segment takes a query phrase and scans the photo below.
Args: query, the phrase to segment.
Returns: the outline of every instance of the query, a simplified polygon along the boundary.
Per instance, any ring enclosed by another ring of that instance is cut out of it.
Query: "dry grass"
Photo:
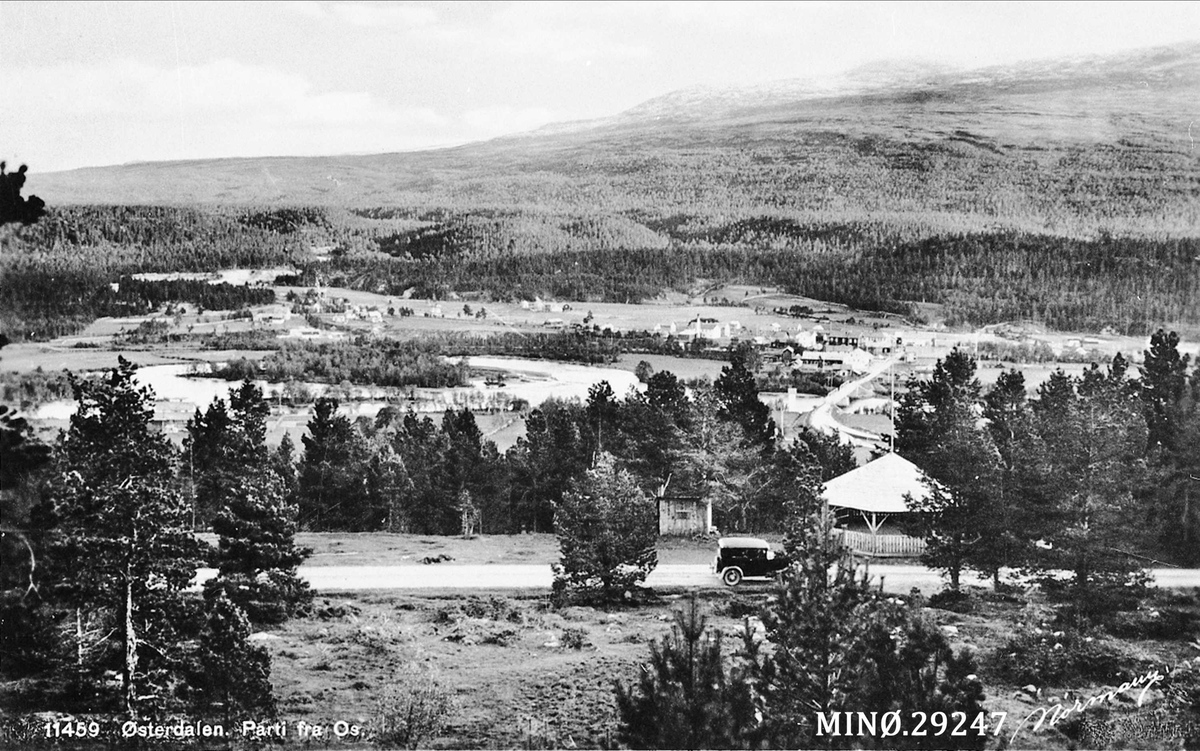
[[[454,707],[441,737],[423,744],[433,748],[596,747],[611,743],[616,718],[612,687],[613,680],[630,681],[649,652],[645,642],[669,633],[672,600],[653,607],[607,613],[577,606],[554,613],[541,598],[502,600],[501,618],[479,617],[489,611],[489,598],[453,599],[377,596],[342,602],[319,600],[317,606],[335,614],[290,622],[272,634],[278,638],[265,640],[274,658],[273,674],[283,718],[330,724],[338,720],[370,725],[374,694],[384,691],[407,666],[417,665],[452,696]],[[732,632],[738,624],[734,618],[715,616],[711,622]],[[572,634],[583,642],[577,649]]]
[[[581,606],[551,611],[542,597],[525,598],[365,595],[352,600],[318,599],[318,609],[326,615],[287,623],[265,641],[274,658],[273,674],[283,718],[330,724],[339,719],[369,725],[376,694],[415,669],[454,698],[442,735],[421,744],[433,748],[500,748],[601,747],[613,743],[616,717],[612,686],[615,680],[630,682],[649,654],[648,642],[670,633],[671,611],[682,606],[678,596],[638,608],[606,612]],[[1040,686],[1041,697],[1022,694],[1019,687],[997,681],[987,667],[987,657],[1004,646],[1017,630],[1042,624],[1053,630],[1051,606],[1039,600],[1033,603],[994,597],[980,590],[974,593],[975,609],[965,614],[930,608],[925,615],[948,630],[955,649],[969,649],[980,658],[988,711],[1008,712],[1007,727],[1013,730],[1021,719],[1069,689],[1086,698],[1104,687],[1095,682]],[[756,613],[766,594],[717,590],[700,593],[711,624],[725,632],[727,648],[736,648],[741,613]],[[1186,641],[1118,641],[1097,631],[1134,666],[1173,666],[1195,655]],[[1022,731],[1012,747],[1038,749],[1068,749],[1076,744],[1058,730]],[[1113,712],[1128,714],[1151,710],[1120,701],[1112,703]]]

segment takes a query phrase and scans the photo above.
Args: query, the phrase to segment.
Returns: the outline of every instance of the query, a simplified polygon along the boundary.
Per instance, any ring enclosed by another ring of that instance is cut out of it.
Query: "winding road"
[[[807,416],[809,426],[828,435],[839,435],[843,442],[859,446],[874,447],[880,442],[880,436],[874,433],[840,424],[832,415],[832,408],[845,399],[849,399],[858,388],[870,382],[889,369],[896,362],[893,357],[874,364],[867,373],[857,379],[847,382],[827,395],[822,403]]]

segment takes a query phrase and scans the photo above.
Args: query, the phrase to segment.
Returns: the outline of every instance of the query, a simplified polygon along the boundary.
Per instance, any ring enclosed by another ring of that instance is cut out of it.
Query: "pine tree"
[[[620,406],[611,387],[607,381],[602,381],[589,387],[585,408],[588,428],[587,434],[588,456],[594,456],[597,452],[605,450],[606,441],[613,443],[613,438],[620,428]]]
[[[310,553],[310,549],[297,547],[294,540],[297,525],[295,507],[287,503],[281,482],[272,471],[248,469],[229,490],[225,503],[213,521],[213,530],[218,536],[217,577],[205,583],[205,597],[211,599],[221,592],[244,610],[254,622],[278,623],[304,610],[312,600],[312,594],[307,583],[298,577],[297,568]]]
[[[757,518],[756,509],[759,499],[756,489],[769,467],[762,462],[761,452],[748,444],[742,429],[737,423],[720,418],[718,414],[720,406],[716,397],[711,391],[698,389],[693,396],[690,430],[682,436],[683,446],[676,476],[677,486],[696,494],[713,506],[715,524],[722,529],[745,532]]]
[[[577,596],[585,598],[597,597],[606,603],[615,602],[639,585],[657,565],[657,516],[654,503],[643,493],[629,473],[617,468],[612,455],[600,454],[595,465],[563,498],[555,511],[555,530],[561,553],[560,562],[555,565],[554,590],[559,599]]]
[[[747,355],[744,349],[734,351],[730,364],[722,368],[721,374],[714,383],[714,389],[721,406],[720,416],[740,424],[750,444],[760,446],[773,445],[777,428],[770,414],[770,410],[758,397],[757,385],[753,374],[747,366]]]
[[[304,452],[299,465],[297,495],[301,523],[304,528],[316,531],[334,530],[357,531],[372,528],[373,511],[368,493],[369,481],[364,465],[367,452],[365,442],[346,416],[338,414],[339,402],[335,399],[322,397],[315,403],[312,417],[307,424],[308,433],[302,437]]]
[[[975,569],[992,575],[998,589],[1000,570],[1005,567],[1022,567],[1035,557],[1035,541],[1041,539],[1049,524],[1044,489],[1047,473],[1047,451],[1036,430],[1028,401],[1023,374],[1016,369],[1002,373],[984,399],[983,417],[987,420],[987,428],[997,452],[999,464],[991,512],[995,522],[983,546],[971,559]]]
[[[749,671],[737,665],[728,668],[722,650],[721,631],[709,628],[694,595],[686,611],[677,610],[671,635],[652,645],[649,664],[642,666],[637,681],[628,687],[618,681],[615,688],[619,717],[618,740],[627,747],[653,749],[752,748],[761,717]]]
[[[1141,368],[1140,393],[1146,408],[1146,419],[1148,431],[1148,442],[1151,447],[1160,446],[1168,453],[1178,450],[1178,433],[1181,416],[1181,406],[1187,393],[1187,370],[1190,358],[1186,355],[1181,355],[1178,349],[1180,338],[1176,332],[1166,333],[1161,328],[1150,338],[1150,348],[1144,352],[1143,364]]]
[[[949,579],[951,591],[958,591],[962,571],[967,567],[978,568],[998,578],[1000,556],[987,554],[989,546],[1001,541],[1008,530],[1004,527],[997,501],[1000,472],[999,456],[988,433],[968,423],[958,422],[942,433],[925,456],[927,494],[923,499],[911,501],[909,505],[914,514],[914,521],[926,543],[926,548],[921,557],[927,567],[944,571]]]
[[[573,482],[582,477],[592,461],[589,449],[580,429],[582,410],[576,405],[549,398],[538,408],[532,411],[526,421],[526,434],[506,453],[512,479],[509,491],[512,532],[553,530],[554,509]]]
[[[991,546],[1002,546],[1005,535],[1011,533],[997,503],[1001,482],[1001,457],[988,431],[979,426],[979,416],[983,409],[981,386],[975,376],[976,363],[970,356],[956,349],[936,365],[931,380],[912,382],[898,412],[897,449],[925,472],[928,492],[925,498],[911,504],[915,513],[909,524],[927,541],[923,559],[927,566],[947,572],[953,592],[958,590],[962,570],[970,566],[993,575],[997,580],[1002,553]]]
[[[611,453],[622,458],[623,464],[637,479],[643,488],[654,489],[662,486],[679,468],[686,446],[686,436],[692,428],[692,409],[681,384],[670,371],[662,371],[652,376],[644,394],[631,390],[621,404],[620,432],[607,441]]]
[[[381,467],[380,483],[390,485],[399,495],[398,508],[393,518],[402,517],[410,525],[411,531],[423,534],[453,534],[460,530],[461,519],[454,506],[458,487],[444,471],[451,449],[449,435],[428,417],[420,418],[410,411],[402,419],[392,438],[392,445],[398,460],[389,467]]]
[[[184,440],[183,472],[193,498],[195,523],[200,528],[207,527],[221,505],[235,469],[230,450],[231,421],[224,400],[216,397],[204,413],[197,409],[186,427],[187,435]]]
[[[983,713],[983,694],[969,653],[953,654],[940,630],[924,621],[916,605],[884,596],[870,587],[866,575],[859,575],[854,561],[834,537],[833,520],[821,496],[819,468],[811,458],[798,469],[784,545],[792,562],[774,598],[765,606],[762,617],[770,647],[755,659],[751,679],[761,697],[757,701],[763,708],[763,736],[766,746],[808,748],[853,745],[864,739],[819,735],[819,713],[901,711],[902,727],[912,729],[913,712],[962,711],[971,722]],[[921,747],[923,739],[902,735],[882,742],[901,747]],[[949,739],[954,746],[982,748],[986,736]],[[933,742],[944,746],[948,739],[943,735]],[[754,652],[749,634],[746,654]]]
[[[929,380],[911,379],[896,412],[896,451],[921,467],[923,458],[936,452],[936,444],[939,435],[957,423],[973,420],[980,403],[981,385],[975,376],[976,366],[974,359],[957,348],[944,358],[938,361]]]
[[[800,426],[792,443],[801,442],[821,466],[821,476],[823,481],[827,481],[855,469],[857,465],[852,446],[841,441],[837,435],[826,435],[807,426]]]
[[[485,439],[478,427],[473,413],[468,408],[457,411],[448,411],[444,414],[441,431],[445,441],[446,449],[439,471],[442,479],[447,504],[458,511],[460,526],[463,521],[459,502],[466,492],[474,521],[472,528],[482,532],[482,523],[502,515],[497,503],[506,489],[506,467],[502,464],[494,442]]]
[[[175,451],[167,439],[151,429],[153,406],[151,390],[136,386],[134,365],[120,357],[118,367],[100,381],[72,381],[78,408],[57,445],[55,466],[44,504],[36,513],[46,536],[49,565],[43,569],[43,592],[60,605],[74,609],[79,623],[90,613],[113,625],[103,640],[113,645],[120,656],[122,701],[126,713],[134,715],[167,702],[178,669],[176,627],[184,619],[184,592],[191,584],[200,561],[200,547],[188,528],[189,512],[175,481]]]
[[[1200,433],[1200,392],[1194,383],[1200,373],[1199,362],[1189,385],[1187,370],[1189,357],[1178,352],[1179,338],[1175,331],[1167,335],[1161,328],[1151,338],[1141,371],[1140,390],[1148,431],[1147,461],[1156,480],[1144,494],[1152,516],[1150,522],[1153,545],[1185,565],[1200,562],[1200,504],[1196,500],[1200,493],[1200,452],[1196,449]]]
[[[188,434],[184,442],[184,477],[191,485],[195,500],[197,524],[208,526],[227,500],[229,494],[241,475],[248,471],[259,471],[269,462],[269,453],[265,444],[266,424],[269,408],[259,387],[246,380],[238,389],[230,389],[228,407],[223,399],[215,398],[203,415],[198,409],[187,425]]]
[[[37,480],[50,461],[50,448],[35,437],[29,424],[6,405],[0,405],[0,624],[0,673],[15,674],[40,669],[49,663],[54,652],[53,622],[39,595],[35,578],[39,555],[35,550],[36,540],[28,528],[30,499],[35,495]]]
[[[270,461],[271,468],[280,479],[283,485],[284,495],[290,502],[294,502],[298,483],[295,459],[295,445],[289,434],[285,433],[282,437],[278,446],[271,456]]]
[[[773,603],[762,614],[768,641],[781,647],[777,656],[765,662],[758,682],[771,712],[763,719],[773,744],[788,747],[811,747],[816,736],[815,713],[839,709],[844,689],[837,683],[847,667],[845,649],[855,641],[853,613],[869,597],[865,578],[859,578],[849,553],[836,541],[832,515],[823,501],[819,468],[811,454],[795,467],[795,479],[787,505],[785,548],[791,563]]]
[[[265,649],[250,643],[250,624],[240,608],[221,593],[208,602],[205,625],[200,636],[197,660],[199,669],[192,678],[201,705],[220,718],[228,729],[240,718],[273,718],[276,713],[276,704],[270,680],[271,660]]]
[[[1095,368],[1078,379],[1043,384],[1033,405],[1037,428],[1043,443],[1054,450],[1046,452],[1048,470],[1045,491],[1053,523],[1045,530],[1047,549],[1040,564],[1048,568],[1063,568],[1073,573],[1073,597],[1080,608],[1107,607],[1099,591],[1127,584],[1139,575],[1140,566],[1126,554],[1137,537],[1138,510],[1134,495],[1145,474],[1146,425],[1142,411],[1119,365],[1105,373]]]

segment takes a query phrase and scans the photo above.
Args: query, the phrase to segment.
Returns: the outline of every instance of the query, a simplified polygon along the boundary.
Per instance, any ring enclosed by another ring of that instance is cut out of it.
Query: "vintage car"
[[[741,582],[743,578],[772,578],[789,565],[788,559],[783,552],[772,549],[769,543],[762,539],[747,537],[723,537],[718,540],[718,552],[713,564],[713,570],[727,586],[735,586]]]

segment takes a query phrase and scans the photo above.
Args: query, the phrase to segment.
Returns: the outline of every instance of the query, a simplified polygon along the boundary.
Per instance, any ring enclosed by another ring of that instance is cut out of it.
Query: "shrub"
[[[227,724],[239,717],[255,715],[272,718],[276,712],[276,704],[270,680],[271,658],[265,649],[250,642],[250,623],[241,608],[221,593],[207,603],[206,622],[199,639],[198,670],[193,680],[201,706],[207,707],[216,716],[222,716]]]
[[[489,596],[485,599],[477,597],[472,597],[462,604],[462,611],[465,616],[476,618],[486,618],[491,620],[518,623],[523,622],[523,615],[520,608],[504,597]]]
[[[410,668],[400,672],[395,682],[385,688],[377,701],[371,726],[374,742],[383,747],[413,749],[423,746],[442,732],[454,710],[454,704],[450,692],[439,683],[435,677],[425,672]]]
[[[503,647],[509,646],[518,640],[520,635],[516,629],[508,628],[492,628],[484,631],[479,639],[480,643],[487,644],[491,644]]]
[[[961,590],[945,589],[931,596],[928,601],[929,607],[945,610],[957,613],[969,613],[975,609],[975,602],[971,595],[965,591]]]
[[[485,598],[473,596],[463,602],[440,606],[434,610],[433,623],[441,625],[455,624],[464,618],[486,619],[499,622],[524,623],[524,615],[521,609],[506,598],[493,596]]]
[[[1107,625],[1107,631],[1117,637],[1131,639],[1148,639],[1189,641],[1195,638],[1200,626],[1200,614],[1179,608],[1163,608],[1159,609],[1144,609],[1133,612],[1116,614]]]
[[[998,678],[1013,684],[1058,685],[1081,681],[1110,681],[1122,672],[1124,660],[1122,655],[1105,642],[1073,630],[1050,631],[1039,627],[1017,628],[1017,633],[993,652],[989,661],[991,672]]]
[[[761,611],[764,602],[758,598],[751,599],[736,597],[729,600],[722,609],[725,615],[733,618],[740,619],[748,617],[758,617]]]
[[[1050,599],[1067,604],[1059,609],[1057,620],[1064,626],[1072,628],[1085,628],[1109,623],[1117,614],[1135,609],[1149,596],[1148,577],[1142,572],[1135,572],[1124,578],[1114,577],[1110,580],[1102,580],[1088,590],[1086,596],[1079,596],[1071,583],[1052,579],[1043,579],[1039,583]]]
[[[568,627],[562,632],[561,643],[564,648],[576,650],[580,650],[590,645],[587,630],[579,627]]]

